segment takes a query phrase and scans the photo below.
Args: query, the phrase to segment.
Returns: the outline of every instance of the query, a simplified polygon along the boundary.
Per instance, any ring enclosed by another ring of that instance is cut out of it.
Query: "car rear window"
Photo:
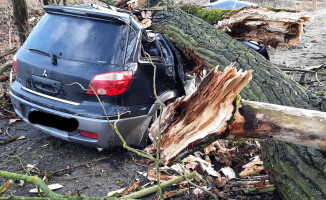
[[[24,43],[23,47],[27,49],[36,49],[54,54],[60,58],[94,63],[111,64],[123,64],[125,52],[128,29],[128,25],[89,19],[53,14],[46,14],[37,25]]]

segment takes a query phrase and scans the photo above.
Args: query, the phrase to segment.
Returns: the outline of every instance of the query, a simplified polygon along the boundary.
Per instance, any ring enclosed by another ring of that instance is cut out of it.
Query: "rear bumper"
[[[109,123],[105,120],[100,119],[88,118],[83,116],[79,116],[58,111],[51,109],[32,103],[21,98],[14,94],[10,91],[11,100],[15,108],[16,113],[25,121],[35,127],[49,134],[67,141],[83,144],[89,146],[100,148],[114,148],[118,147],[122,145],[122,143],[117,135]],[[120,119],[116,124],[119,131],[129,146],[138,146],[151,120],[151,116],[145,115],[140,116]],[[76,131],[70,132],[62,131],[55,128],[45,126],[37,124],[31,124],[28,118],[31,108],[44,112],[55,115],[67,118],[75,118],[78,122],[78,127]],[[98,139],[93,139],[82,136],[79,134],[79,130],[94,132],[98,134]],[[115,123],[117,120],[110,120],[111,123]]]

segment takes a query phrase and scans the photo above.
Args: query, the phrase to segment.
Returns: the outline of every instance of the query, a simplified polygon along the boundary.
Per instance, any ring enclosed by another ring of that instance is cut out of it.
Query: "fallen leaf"
[[[208,155],[212,152],[216,151],[216,147],[212,146],[214,145],[210,145],[206,147],[205,146],[204,151],[205,155]]]
[[[201,189],[197,188],[196,187],[193,191],[194,194],[197,195],[204,193],[203,192]]]
[[[42,148],[48,146],[50,144],[45,144],[41,146]]]
[[[26,139],[26,137],[25,136],[21,136],[18,138],[16,139],[19,140]]]
[[[264,166],[262,161],[260,160],[259,156],[255,156],[253,160],[247,164],[243,166],[244,170],[239,174],[241,178],[242,177],[249,176],[253,174],[260,173],[263,169],[264,171]]]
[[[136,172],[145,177],[147,177],[147,174],[149,173],[143,172],[138,172],[140,171]]]
[[[262,189],[266,187],[265,181],[264,177],[259,183],[260,184],[254,184],[253,186],[257,189]]]
[[[19,180],[19,184],[17,184],[21,187],[25,185],[23,184],[26,183],[22,180]]]
[[[117,193],[119,194],[127,188],[122,188],[117,190],[116,190],[108,193],[107,196],[109,197]]]
[[[153,161],[149,159],[144,163],[148,164],[152,162],[153,162]]]
[[[228,166],[221,169],[221,170],[226,177],[230,180],[237,177],[236,176],[236,175],[234,171],[231,167]]]
[[[147,175],[147,179],[153,181],[157,181],[156,171],[157,170],[153,168],[149,170]],[[161,173],[160,174],[160,182],[165,182],[174,178],[176,178],[176,176],[173,176],[165,175]]]
[[[197,188],[196,187],[193,191],[194,194],[198,196],[199,195],[203,193],[203,191],[201,189]],[[210,190],[210,188],[205,187],[207,186],[202,186],[203,189]]]
[[[179,173],[182,173],[183,175],[183,170],[180,164],[174,164],[176,165],[172,165],[170,168],[175,171]],[[186,169],[186,173],[189,173],[188,169],[187,171]]]
[[[27,166],[26,166],[28,171],[29,171],[35,167],[35,165],[27,164]]]
[[[216,180],[216,182],[219,187],[223,187],[227,182],[227,178],[225,177],[218,177]]]
[[[36,173],[40,173],[40,171],[37,167],[36,169],[36,166],[31,164],[27,164],[26,168],[27,170],[28,171]]]
[[[187,169],[191,169],[194,170],[200,165],[196,162],[191,162],[185,165],[186,170]]]
[[[191,158],[185,160],[189,160],[198,162],[202,170],[207,172],[209,174],[216,177],[221,177],[221,176],[218,172],[214,170],[211,163],[204,160],[199,157],[196,157],[192,155],[189,155],[191,156],[187,156]]]
[[[251,162],[250,162],[245,165],[243,165],[243,168],[249,168],[254,166],[255,165],[261,165],[264,163],[260,160],[259,156],[255,156],[252,160]]]
[[[140,181],[136,181],[135,183],[121,193],[121,196],[124,196],[136,190],[139,185],[140,185]]]
[[[59,184],[50,184],[52,185],[48,185],[48,188],[51,190],[55,190],[65,187],[63,185]],[[32,189],[28,192],[33,193],[38,193],[38,189],[36,188]],[[40,191],[42,192],[41,188]]]
[[[9,119],[9,124],[12,124],[16,122],[17,121],[22,120],[18,118],[16,119]]]

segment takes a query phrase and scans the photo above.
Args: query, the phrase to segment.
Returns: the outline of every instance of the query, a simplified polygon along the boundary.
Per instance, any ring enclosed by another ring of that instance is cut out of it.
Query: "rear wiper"
[[[28,49],[28,50],[40,53],[51,57],[51,62],[53,65],[57,65],[57,56],[55,54],[41,50],[32,48]]]

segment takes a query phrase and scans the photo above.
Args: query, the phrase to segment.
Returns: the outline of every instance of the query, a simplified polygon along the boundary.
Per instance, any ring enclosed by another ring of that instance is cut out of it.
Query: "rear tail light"
[[[94,94],[93,90],[90,88],[93,88],[97,95],[112,96],[118,95],[126,91],[130,86],[133,78],[133,74],[132,71],[124,71],[122,72],[114,72],[99,74],[94,76],[88,88],[87,93],[88,94]]]
[[[15,54],[15,56],[13,58],[13,66],[14,70],[17,75],[19,74],[17,64],[17,54]]]
[[[96,133],[86,131],[82,130],[79,131],[80,135],[81,135],[85,137],[92,138],[92,139],[96,139],[97,141],[98,137],[98,134]]]

